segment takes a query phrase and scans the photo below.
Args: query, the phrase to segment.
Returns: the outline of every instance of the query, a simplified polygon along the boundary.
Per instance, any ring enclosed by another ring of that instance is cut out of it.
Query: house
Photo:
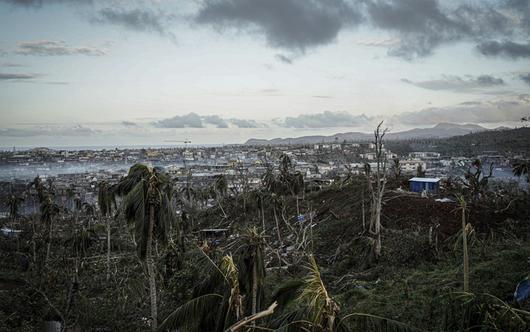
[[[418,192],[420,193],[424,191],[431,192],[437,192],[439,189],[440,178],[422,178],[414,177],[409,180],[410,186],[410,190],[413,192]]]
[[[399,162],[401,170],[404,173],[415,173],[420,165],[424,171],[427,169],[427,164],[424,162],[420,160],[400,160]]]

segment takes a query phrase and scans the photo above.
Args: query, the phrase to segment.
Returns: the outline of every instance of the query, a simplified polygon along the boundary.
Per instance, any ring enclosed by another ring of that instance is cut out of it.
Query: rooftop
[[[409,180],[409,182],[431,182],[435,183],[440,181],[442,179],[438,178],[424,178],[414,177]]]

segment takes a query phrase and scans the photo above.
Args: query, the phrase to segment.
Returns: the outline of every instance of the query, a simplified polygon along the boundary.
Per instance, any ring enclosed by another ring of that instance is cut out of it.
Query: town
[[[73,191],[85,202],[95,205],[97,196],[97,185],[98,181],[116,182],[125,175],[129,167],[136,163],[164,167],[168,174],[177,179],[176,186],[182,186],[188,182],[199,188],[207,188],[212,184],[216,176],[223,174],[229,179],[229,191],[236,194],[243,190],[258,189],[262,178],[269,167],[275,168],[283,154],[290,157],[294,170],[302,175],[308,187],[329,185],[336,181],[342,181],[349,176],[363,174],[365,165],[376,168],[376,157],[374,142],[339,142],[306,145],[274,145],[264,146],[230,145],[219,147],[174,147],[158,148],[95,150],[58,150],[46,148],[38,148],[0,152],[0,180],[14,185],[26,183],[28,179],[39,177],[43,180],[53,181],[59,197],[66,200],[67,192]],[[488,151],[473,157],[442,155],[438,152],[422,151],[409,152],[405,155],[399,155],[383,147],[389,172],[411,177],[446,179],[453,176],[462,176],[475,159],[481,160],[485,165],[492,165],[492,175],[499,180],[517,180],[511,173],[511,166],[515,161],[525,159],[523,154],[511,154],[503,155],[496,151]],[[28,204],[22,210],[31,209]],[[1,188],[10,188],[6,184]]]

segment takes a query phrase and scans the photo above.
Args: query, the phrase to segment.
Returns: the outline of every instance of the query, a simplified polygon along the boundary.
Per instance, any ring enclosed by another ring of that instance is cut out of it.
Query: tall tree
[[[45,266],[47,266],[51,250],[52,237],[53,233],[53,222],[55,217],[59,214],[61,210],[59,206],[54,202],[54,198],[52,194],[48,193],[44,196],[43,201],[40,206],[41,212],[41,221],[48,226],[48,234],[47,247],[45,261]]]
[[[262,309],[264,297],[264,289],[265,269],[264,256],[265,238],[263,233],[258,232],[257,227],[253,227],[247,229],[242,235],[240,239],[231,246],[236,248],[235,253],[237,258],[239,269],[239,277],[245,292],[250,294],[251,300],[247,305],[246,314],[255,314]]]
[[[122,208],[127,221],[135,225],[135,229],[138,253],[139,257],[146,263],[148,272],[150,295],[152,323],[151,326],[153,330],[157,329],[158,314],[157,305],[156,270],[153,255],[153,247],[155,238],[160,243],[165,243],[169,234],[171,229],[171,225],[175,220],[174,213],[171,207],[170,201],[165,188],[170,182],[168,177],[161,169],[153,168],[140,164],[135,164],[130,169],[128,173],[117,185],[115,191],[118,195],[123,196]]]
[[[112,206],[114,201],[114,197],[113,192],[110,188],[109,184],[105,181],[101,181],[99,185],[98,194],[98,202],[100,213],[101,218],[105,220],[107,233],[107,273],[106,277],[108,281],[110,277],[110,266],[111,244],[111,220],[110,215],[112,211]]]
[[[376,258],[380,258],[382,245],[381,242],[381,216],[382,204],[387,178],[387,159],[386,152],[384,148],[384,137],[388,129],[382,129],[383,122],[380,122],[374,132],[374,145],[376,161],[376,167],[373,171],[368,163],[365,166],[365,174],[367,178],[368,188],[371,195],[371,207],[370,228],[370,232],[375,239],[375,244],[374,253]]]

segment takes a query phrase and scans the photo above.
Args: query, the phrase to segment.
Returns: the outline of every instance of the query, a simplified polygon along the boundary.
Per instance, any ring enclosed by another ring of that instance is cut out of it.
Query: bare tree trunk
[[[277,215],[275,203],[273,203],[273,212],[276,225],[277,234],[280,246],[281,247],[283,247],[283,242],[281,236],[281,235],[278,218]]]
[[[379,258],[381,255],[381,246],[382,248],[381,239],[381,197],[379,197],[377,204],[376,210],[374,230],[375,232],[376,241],[375,248],[374,252],[376,257]]]
[[[150,297],[151,310],[152,322],[151,326],[153,331],[157,331],[157,302],[156,285],[155,274],[154,261],[152,255],[152,247],[153,233],[155,213],[154,207],[151,203],[150,207],[149,218],[149,222],[146,253],[148,275],[149,279]]]
[[[33,262],[35,265],[37,260],[36,253],[36,247],[35,234],[36,230],[35,225],[35,220],[36,216],[33,216],[32,221],[32,228],[31,245],[33,258]]]
[[[253,282],[252,287],[252,315],[256,314],[257,310],[257,298],[258,286],[257,265],[255,260],[253,264],[252,279],[253,277],[252,282]]]
[[[462,229],[463,251],[463,263],[464,285],[464,292],[469,292],[469,265],[468,246],[467,239],[466,218],[465,214],[466,212],[465,207],[463,207],[462,210]]]
[[[363,232],[365,232],[366,228],[366,221],[365,204],[364,193],[364,189],[363,187],[362,196],[362,200],[361,198],[362,204],[361,203],[362,213],[362,220]]]
[[[265,228],[265,215],[263,203],[263,198],[261,198],[261,208],[262,222],[262,226],[264,233],[266,229]]]
[[[107,218],[106,229],[107,227],[107,274],[106,276],[107,282],[110,278],[110,266],[111,246],[111,231],[110,218]]]
[[[46,255],[45,260],[45,267],[46,265],[47,267],[50,254],[51,249],[52,235],[53,227],[52,229],[53,223],[53,218],[51,218],[50,221],[48,232],[48,239]]]

